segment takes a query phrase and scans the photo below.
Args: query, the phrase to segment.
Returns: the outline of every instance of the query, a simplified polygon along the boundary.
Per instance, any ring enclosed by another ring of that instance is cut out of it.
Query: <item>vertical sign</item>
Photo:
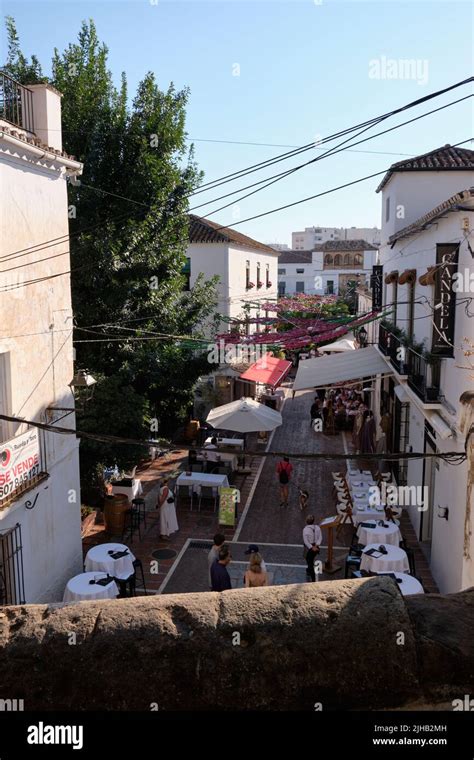
[[[218,521],[219,525],[223,525],[232,527],[235,526],[236,516],[236,506],[240,499],[240,492],[236,489],[232,487],[221,487],[219,495],[219,516]]]
[[[383,266],[379,265],[374,265],[372,269],[371,283],[372,291],[372,307],[374,311],[380,311],[382,307],[383,279]]]
[[[453,288],[453,277],[457,270],[459,248],[459,244],[438,244],[437,249],[436,264],[437,264],[435,292],[435,302],[434,321],[432,348],[432,353],[438,356],[452,358],[454,354],[454,347],[456,294]]]

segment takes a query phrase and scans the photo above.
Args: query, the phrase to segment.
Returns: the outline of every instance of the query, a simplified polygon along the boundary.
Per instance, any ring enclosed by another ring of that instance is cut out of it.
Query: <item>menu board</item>
[[[221,487],[220,490],[219,515],[219,525],[223,525],[231,527],[235,526],[237,510],[237,504],[240,500],[240,493],[238,489],[231,487]]]

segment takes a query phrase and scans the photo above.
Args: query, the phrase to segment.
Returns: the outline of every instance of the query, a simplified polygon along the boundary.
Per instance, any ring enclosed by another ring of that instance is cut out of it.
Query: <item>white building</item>
[[[349,227],[351,228],[324,227],[312,226],[302,231],[292,232],[292,249],[300,251],[303,250],[313,250],[320,244],[330,241],[361,240],[365,240],[372,246],[379,247],[380,243],[380,231],[377,227],[367,228]]]
[[[365,282],[371,275],[373,266],[376,262],[377,249],[362,239],[348,241],[329,241],[318,246],[312,251],[289,251],[281,253],[278,263],[278,287],[280,295],[297,293],[318,294],[343,294],[347,288],[350,282]]]
[[[222,229],[219,225],[206,219],[191,215],[189,234],[190,241],[187,252],[190,267],[189,280],[191,288],[201,272],[206,279],[219,275],[217,311],[225,317],[221,325],[222,332],[227,331],[234,321],[245,317],[244,306],[248,302],[251,306],[248,312],[249,318],[265,317],[265,310],[258,305],[276,301],[278,291],[277,286],[277,265],[279,252],[269,246],[254,240],[229,228]],[[251,324],[247,326],[249,334],[259,330],[259,324]]]
[[[54,423],[63,415],[60,426],[75,428],[74,414],[50,409],[54,407],[74,408],[69,382],[73,379],[72,318],[69,269],[67,178],[81,174],[82,166],[61,149],[61,95],[50,86],[39,84],[26,88],[2,74],[0,81],[0,184],[2,195],[0,210],[0,238],[1,244],[0,279],[0,414],[42,423]],[[46,433],[26,424],[0,420],[0,604],[7,603],[61,601],[67,580],[82,569],[78,443],[75,436]]]
[[[467,453],[467,461],[457,466],[436,458],[409,460],[395,469],[399,481],[420,489],[421,498],[408,506],[409,515],[422,547],[429,558],[432,574],[442,594],[474,586],[474,509],[473,502],[474,462],[473,435],[468,432],[474,420],[474,373],[471,359],[465,356],[466,340],[474,342],[474,322],[469,304],[474,295],[474,151],[445,146],[427,154],[393,165],[379,186],[383,207],[381,262],[384,268],[384,303],[393,310],[391,325],[379,328],[379,351],[384,355],[389,376],[378,387],[375,403],[392,415],[391,450],[403,452],[446,453],[450,452]]]

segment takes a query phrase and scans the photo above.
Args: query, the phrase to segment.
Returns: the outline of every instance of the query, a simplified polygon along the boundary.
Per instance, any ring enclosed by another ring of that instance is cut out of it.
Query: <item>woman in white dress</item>
[[[174,495],[168,484],[169,483],[168,479],[164,479],[161,484],[157,506],[160,510],[160,538],[164,540],[170,540],[169,535],[179,530],[176,514],[175,501]]]

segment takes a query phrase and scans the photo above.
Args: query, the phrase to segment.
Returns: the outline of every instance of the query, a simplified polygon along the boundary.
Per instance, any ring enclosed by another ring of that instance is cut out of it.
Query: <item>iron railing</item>
[[[0,71],[0,118],[29,132],[34,133],[33,106],[33,92],[15,80],[5,73]]]
[[[407,348],[407,358],[409,371],[407,381],[409,386],[419,397],[425,403],[434,403],[439,402],[440,394],[440,359],[436,360],[429,364],[424,357],[413,350],[414,349]]]
[[[19,523],[12,528],[0,534],[0,605],[17,605],[25,603],[24,571],[23,566],[21,527]]]
[[[407,384],[419,397],[425,403],[438,403],[440,396],[440,360],[429,362],[420,354],[411,348],[404,345],[399,338],[390,331],[387,327],[380,325],[379,332],[378,346],[380,351],[389,358],[392,365],[398,374],[407,376]]]

